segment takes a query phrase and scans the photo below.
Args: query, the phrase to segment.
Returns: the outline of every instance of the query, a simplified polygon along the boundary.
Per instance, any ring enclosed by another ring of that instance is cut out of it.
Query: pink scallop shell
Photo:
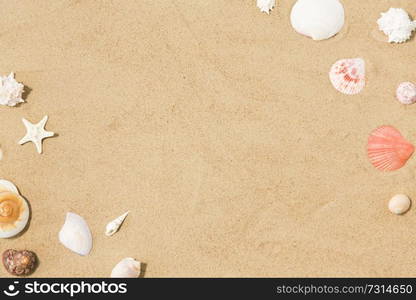
[[[354,58],[352,59],[343,59],[339,60],[333,64],[329,73],[329,77],[331,82],[335,89],[344,94],[352,95],[360,93],[363,89],[365,85],[365,61],[361,58]]]
[[[372,163],[374,167],[382,171],[391,171],[396,170],[404,166],[408,159],[410,158],[414,151],[414,146],[404,139],[398,130],[391,126],[382,126],[372,131],[368,139],[367,151],[370,162]]]
[[[404,104],[412,104],[416,102],[416,85],[410,82],[403,82],[401,83],[400,83],[396,91],[396,96],[399,102],[403,103]]]

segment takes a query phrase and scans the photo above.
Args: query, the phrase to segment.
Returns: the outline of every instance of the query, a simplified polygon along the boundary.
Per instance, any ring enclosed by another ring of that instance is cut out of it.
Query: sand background
[[[330,40],[315,42],[294,32],[288,18],[294,0],[279,0],[276,9],[269,15],[259,13],[254,0],[144,0],[138,1],[53,0],[1,1],[0,25],[0,74],[15,71],[17,80],[29,87],[26,103],[16,108],[1,107],[0,143],[5,155],[0,163],[1,177],[15,182],[32,206],[32,220],[28,230],[21,237],[0,241],[1,251],[10,248],[34,250],[41,262],[33,277],[106,277],[120,259],[130,256],[147,263],[145,276],[416,276],[416,209],[403,216],[393,216],[387,209],[387,202],[395,193],[406,193],[416,200],[415,177],[416,158],[411,159],[405,167],[395,172],[383,173],[374,169],[367,160],[365,147],[368,133],[379,125],[390,124],[398,128],[407,139],[416,143],[416,106],[402,106],[394,98],[396,86],[403,81],[416,81],[415,39],[402,45],[392,45],[373,38],[378,15],[392,6],[405,8],[412,16],[416,16],[416,6],[412,0],[344,0],[347,23],[342,32]],[[327,72],[336,59],[361,56],[367,63],[367,87],[357,96],[342,95],[331,87]],[[62,247],[57,237],[67,211],[78,213],[87,220],[93,233],[94,246],[90,256],[81,257]],[[38,155],[33,144],[20,146],[16,143],[25,133],[21,117],[37,123],[45,114],[49,115],[48,129],[60,135],[44,141],[44,154]],[[110,239],[103,234],[106,223],[127,210],[132,211],[121,230]],[[9,276],[1,267],[0,276]]]

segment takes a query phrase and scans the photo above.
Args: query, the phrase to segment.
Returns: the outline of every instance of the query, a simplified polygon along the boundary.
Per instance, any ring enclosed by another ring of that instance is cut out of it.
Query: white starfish
[[[42,140],[46,138],[54,136],[54,132],[50,132],[45,130],[44,128],[48,119],[48,118],[47,114],[39,123],[35,124],[30,123],[29,121],[24,118],[22,118],[22,120],[26,128],[27,132],[25,136],[18,142],[21,146],[22,145],[28,142],[33,142],[37,149],[37,151],[40,155],[42,152]]]

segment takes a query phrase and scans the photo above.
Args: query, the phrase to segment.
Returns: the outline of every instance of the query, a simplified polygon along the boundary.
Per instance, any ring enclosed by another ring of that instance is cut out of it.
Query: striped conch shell
[[[117,232],[122,224],[129,213],[129,210],[122,215],[110,222],[106,225],[106,229],[105,233],[107,236],[111,236]]]

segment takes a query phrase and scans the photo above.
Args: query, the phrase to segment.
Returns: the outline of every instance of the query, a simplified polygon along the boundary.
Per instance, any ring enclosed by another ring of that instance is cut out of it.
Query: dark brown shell
[[[10,274],[18,276],[23,276],[28,275],[33,272],[36,267],[37,259],[35,253],[31,251],[25,250],[18,251],[13,249],[9,249],[4,251],[2,257],[3,264],[6,269]]]

